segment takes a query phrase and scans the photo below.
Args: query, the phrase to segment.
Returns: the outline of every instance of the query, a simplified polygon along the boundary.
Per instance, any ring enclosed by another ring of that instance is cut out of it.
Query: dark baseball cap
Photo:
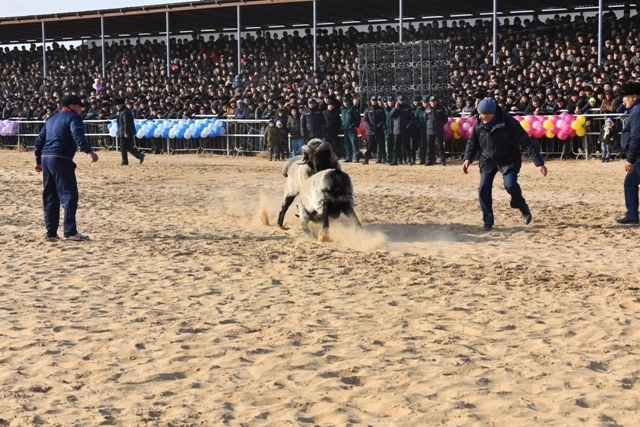
[[[375,96],[371,96],[370,99],[372,101],[377,101],[378,99],[378,97],[374,95]]]
[[[399,101],[404,101],[405,99],[406,98],[402,95],[398,95],[396,99]]]

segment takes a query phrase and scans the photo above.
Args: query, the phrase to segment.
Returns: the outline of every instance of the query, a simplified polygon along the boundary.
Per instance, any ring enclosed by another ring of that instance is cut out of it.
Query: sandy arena
[[[550,160],[546,179],[526,160],[519,180],[534,217],[528,227],[510,206],[499,176],[494,186],[495,230],[484,233],[477,197],[478,169],[474,162],[469,175],[462,174],[459,159],[444,167],[344,164],[355,186],[356,211],[365,228],[358,233],[342,217],[331,226],[332,243],[319,244],[302,236],[294,202],[286,217],[287,231],[275,227],[283,189],[282,164],[259,158],[200,155],[148,155],[143,165],[119,166],[119,153],[101,151],[99,163],[92,164],[81,154],[76,157],[80,194],[78,229],[93,239],[85,243],[44,242],[40,175],[33,170],[33,153],[2,150],[0,160],[0,426],[177,426],[256,425],[494,426],[638,426],[640,402],[640,227],[616,226],[614,219],[624,214],[623,161]],[[257,217],[265,211],[272,225],[264,226]]]

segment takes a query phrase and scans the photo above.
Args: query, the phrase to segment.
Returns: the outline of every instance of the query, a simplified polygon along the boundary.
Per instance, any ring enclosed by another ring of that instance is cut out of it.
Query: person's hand
[[[124,135],[125,138],[129,138],[129,136],[126,132]]]
[[[35,164],[34,169],[37,172],[42,172],[42,166],[39,164]]]
[[[542,165],[538,167],[538,169],[544,178],[547,174],[548,173],[547,169],[545,165]]]
[[[462,165],[462,169],[465,174],[469,173],[468,172],[468,169],[471,163],[471,161],[467,160],[465,160]]]
[[[628,172],[628,173],[633,171],[634,169],[634,164],[627,161],[625,163],[625,171]]]
[[[87,155],[91,160],[92,163],[98,161],[98,156],[95,152],[91,151],[92,152],[87,153]]]

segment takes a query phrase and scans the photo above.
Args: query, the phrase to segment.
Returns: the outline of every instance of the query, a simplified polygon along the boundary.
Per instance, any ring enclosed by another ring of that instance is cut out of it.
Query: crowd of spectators
[[[223,34],[170,40],[169,75],[167,71],[165,40],[131,41],[127,39],[106,43],[106,77],[102,77],[102,48],[94,42],[76,47],[67,47],[53,43],[47,47],[47,77],[43,79],[42,46],[6,48],[0,54],[0,111],[3,118],[45,119],[55,111],[62,96],[75,93],[86,101],[86,119],[115,118],[114,98],[124,97],[137,118],[191,118],[201,115],[237,115],[245,118],[273,119],[278,111],[305,106],[309,98],[318,98],[321,107],[331,102],[341,106],[343,97],[352,97],[357,107],[364,109],[358,96],[359,85],[357,45],[365,43],[394,43],[399,39],[396,27],[387,25],[360,31],[353,27],[332,30],[319,29],[317,40],[317,69],[313,67],[313,37],[310,29],[279,34],[257,31],[243,37],[241,50],[242,72],[237,76],[237,42],[234,35]],[[451,98],[441,100],[454,114],[472,111],[476,97],[492,96],[509,111],[548,113],[562,109],[575,113],[598,109],[602,112],[615,112],[622,102],[617,92],[624,81],[640,78],[640,25],[637,15],[624,14],[620,19],[612,11],[603,17],[604,36],[601,66],[597,63],[598,17],[556,16],[543,22],[535,16],[531,19],[504,18],[499,26],[497,57],[493,65],[491,20],[426,22],[404,28],[403,41],[449,39],[451,52],[450,69]]]

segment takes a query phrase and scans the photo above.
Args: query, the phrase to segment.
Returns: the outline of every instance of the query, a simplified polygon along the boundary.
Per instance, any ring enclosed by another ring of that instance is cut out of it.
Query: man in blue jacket
[[[524,224],[530,224],[532,216],[528,205],[523,197],[521,189],[517,181],[522,162],[521,146],[525,149],[537,168],[543,176],[547,176],[547,169],[541,156],[537,145],[526,133],[516,119],[497,107],[496,102],[490,98],[485,98],[478,104],[477,108],[479,119],[474,126],[466,146],[462,168],[467,175],[469,166],[476,157],[477,153],[481,151],[479,164],[481,176],[479,190],[479,199],[484,221],[483,230],[487,231],[491,230],[494,224],[494,216],[492,206],[492,187],[494,178],[498,171],[503,175],[504,188],[511,196],[510,206],[521,211]]]
[[[620,135],[620,143],[622,148],[626,153],[625,171],[627,172],[624,182],[625,203],[627,211],[625,216],[616,220],[619,224],[638,224],[640,219],[639,214],[639,196],[638,191],[640,183],[640,83],[630,81],[623,84],[619,93],[623,96],[623,103],[626,109],[628,116],[624,123],[622,131]]]
[[[84,126],[81,115],[83,106],[79,96],[72,95],[63,97],[61,101],[61,110],[46,121],[35,142],[35,171],[43,173],[43,196],[44,218],[46,230],[46,240],[55,241],[59,239],[57,232],[59,226],[60,212],[60,204],[64,209],[64,239],[68,241],[88,241],[89,237],[77,231],[76,224],[76,214],[79,197],[75,170],[76,164],[72,161],[78,148],[87,155],[92,162],[98,162],[98,155],[92,149],[85,137]]]

